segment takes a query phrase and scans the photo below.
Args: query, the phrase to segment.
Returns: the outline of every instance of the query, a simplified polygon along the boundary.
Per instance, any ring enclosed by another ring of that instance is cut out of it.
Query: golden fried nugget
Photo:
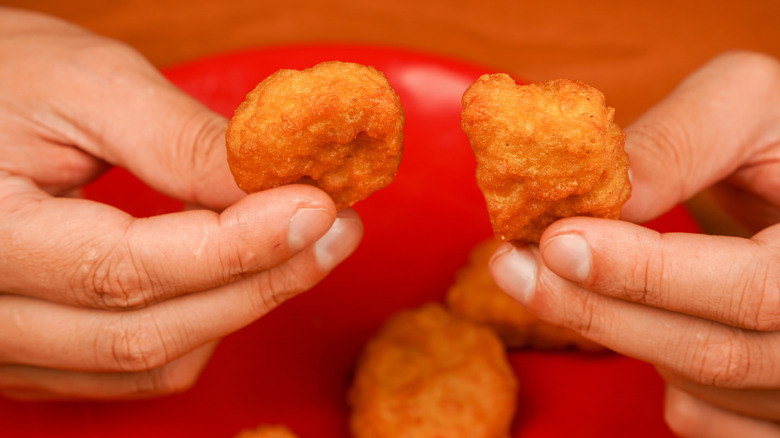
[[[244,191],[251,193],[287,184],[302,183],[317,186],[332,197],[338,210],[348,207],[392,182],[399,166],[402,154],[404,115],[399,98],[382,73],[372,67],[347,62],[329,61],[304,70],[279,70],[261,82],[237,109],[227,128],[226,135],[228,163],[237,185]]]
[[[264,425],[253,429],[247,429],[242,431],[233,438],[299,438],[286,427],[281,425]]]
[[[488,264],[492,255],[502,242],[491,238],[477,245],[471,252],[468,265],[459,270],[454,283],[447,292],[446,302],[451,312],[492,328],[510,349],[529,348],[547,349],[570,348],[585,351],[606,351],[604,347],[585,338],[573,331],[547,322],[536,317],[509,296],[499,289],[490,274]]]
[[[518,244],[538,242],[544,230],[553,222],[561,218],[577,215],[617,219],[630,194],[630,183],[628,177],[628,157],[624,150],[625,135],[614,121],[614,109],[606,106],[604,95],[596,89],[583,83],[564,79],[522,86],[516,84],[508,74],[482,75],[463,95],[462,129],[468,137],[477,161],[477,179],[486,201],[496,238]]]
[[[359,361],[353,383],[348,396],[348,401],[352,409],[350,424],[354,438],[508,438],[516,405],[517,379],[507,360],[505,349],[495,334],[488,329],[451,313],[438,303],[430,303],[416,309],[402,311],[390,317],[379,332],[367,345]]]

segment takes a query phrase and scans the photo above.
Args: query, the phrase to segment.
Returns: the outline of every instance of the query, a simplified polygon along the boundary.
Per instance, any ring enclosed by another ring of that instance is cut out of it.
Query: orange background
[[[690,72],[720,52],[735,49],[759,50],[780,58],[780,0],[705,1],[659,0],[638,2],[610,0],[509,1],[505,0],[329,0],[264,1],[196,0],[137,0],[115,1],[83,0],[10,0],[1,3],[42,11],[70,20],[103,35],[130,43],[160,68],[202,56],[253,47],[317,42],[373,44],[419,50],[466,60],[533,81],[565,77],[588,82],[605,92],[609,104],[617,109],[617,122],[626,125],[666,94]],[[691,204],[709,232],[739,233],[721,217],[718,221],[707,196],[700,196]]]

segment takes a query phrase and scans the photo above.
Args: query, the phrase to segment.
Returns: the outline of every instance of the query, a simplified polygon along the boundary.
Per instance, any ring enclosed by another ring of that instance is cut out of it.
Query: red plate
[[[230,437],[241,429],[267,423],[285,423],[303,438],[348,437],[346,396],[353,365],[363,345],[388,315],[400,309],[443,298],[456,270],[464,264],[471,247],[491,234],[487,214],[474,178],[475,161],[459,124],[460,98],[467,86],[488,69],[428,55],[383,48],[318,46],[265,49],[210,58],[168,69],[165,73],[175,84],[227,117],[261,79],[280,68],[305,68],[325,60],[335,59],[372,65],[383,71],[400,96],[407,115],[404,158],[395,183],[355,206],[365,222],[365,238],[357,252],[318,286],[223,341],[196,386],[183,394],[147,401],[22,403],[0,399],[0,435],[14,437],[209,437]],[[672,437],[662,419],[663,384],[651,366],[616,354],[601,355],[543,352],[512,352],[511,359],[522,385],[514,437]],[[145,216],[178,210],[182,205],[150,190],[121,170],[113,170],[86,190],[89,197],[116,205],[135,215]],[[660,231],[699,231],[689,215],[680,207],[648,226]]]

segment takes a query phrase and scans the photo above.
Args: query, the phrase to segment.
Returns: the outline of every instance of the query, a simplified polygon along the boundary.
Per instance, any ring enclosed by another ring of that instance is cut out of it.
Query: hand
[[[498,249],[490,266],[495,279],[502,288],[542,318],[571,328],[613,350],[654,364],[667,382],[666,421],[675,432],[685,437],[780,437],[780,224],[780,73],[780,63],[774,59],[754,53],[732,53],[720,56],[684,81],[672,94],[626,130],[633,180],[633,196],[623,209],[625,220],[640,223],[659,215],[707,187],[716,185],[725,205],[757,232],[751,239],[674,233],[663,235],[631,223],[589,218],[567,218],[548,227],[538,247],[514,249],[508,244]]]
[[[362,235],[361,221],[350,209],[337,214],[329,196],[310,186],[288,186],[245,197],[236,187],[227,168],[224,141],[226,121],[172,86],[146,61],[130,48],[53,18],[0,7],[0,283],[0,394],[20,398],[121,398],[151,396],[180,391],[193,384],[219,339],[259,318],[286,299],[313,286],[354,250]],[[62,197],[98,176],[109,164],[125,167],[155,189],[182,200],[217,210],[194,210],[142,219],[134,218],[114,208],[87,200]]]

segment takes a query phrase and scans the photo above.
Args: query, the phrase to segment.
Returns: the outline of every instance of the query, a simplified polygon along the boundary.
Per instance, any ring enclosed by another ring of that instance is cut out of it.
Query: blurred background
[[[2,3],[57,15],[106,36],[125,41],[148,57],[156,66],[163,67],[212,54],[255,47],[319,42],[354,43],[398,47],[445,55],[505,71],[533,81],[565,77],[586,81],[602,90],[617,110],[618,122],[626,125],[672,89],[685,75],[720,52],[735,49],[754,49],[780,56],[780,2],[773,0],[714,0],[706,1],[660,0],[645,2],[609,0],[584,1],[570,0],[535,1],[485,0],[395,0],[391,1],[323,0],[270,1],[264,0],[125,0],[108,2],[95,0],[10,0]]]
[[[582,1],[574,0],[533,1],[492,0],[404,0],[382,1],[350,0],[306,0],[284,1],[244,0],[121,0],[108,2],[96,0],[9,0],[1,3],[50,13],[135,47],[160,68],[210,55],[259,47],[313,43],[353,43],[410,49],[465,60],[496,71],[504,71],[533,82],[563,77],[582,80],[604,91],[609,104],[617,109],[617,122],[625,126],[669,92],[683,77],[720,52],[737,49],[759,50],[780,57],[780,0],[713,0],[707,1],[659,0],[648,2],[609,0]],[[742,235],[742,231],[719,212],[705,193],[689,204],[707,232]]]

